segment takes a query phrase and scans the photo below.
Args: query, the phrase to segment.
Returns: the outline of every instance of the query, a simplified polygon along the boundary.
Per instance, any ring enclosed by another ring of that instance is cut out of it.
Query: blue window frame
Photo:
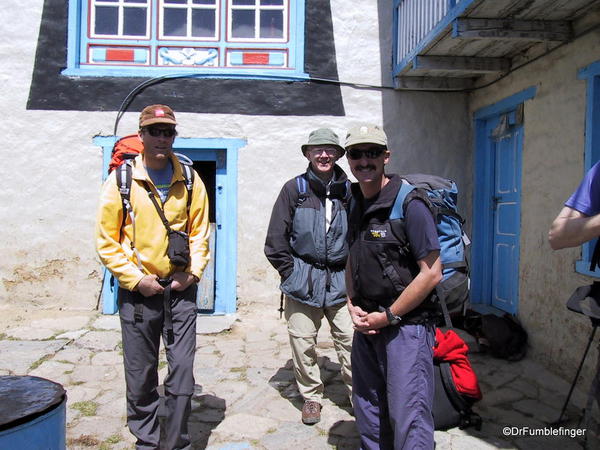
[[[304,12],[305,0],[70,0],[67,67],[62,74],[74,76],[154,76],[191,74],[189,75],[276,77],[293,79],[308,77],[304,72]]]
[[[587,81],[587,98],[585,128],[584,169],[584,175],[600,158],[600,60],[580,70],[577,77]],[[582,274],[595,277],[600,279],[600,271],[598,268],[593,272],[589,271],[590,261],[596,240],[590,242],[582,245],[582,259],[576,262],[576,271]]]

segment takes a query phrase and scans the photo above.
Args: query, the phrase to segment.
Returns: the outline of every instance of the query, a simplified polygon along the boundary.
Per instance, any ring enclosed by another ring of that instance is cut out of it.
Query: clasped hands
[[[149,297],[154,295],[163,294],[164,288],[158,281],[159,277],[156,275],[145,275],[138,284],[136,288],[144,297]],[[196,277],[190,273],[186,272],[176,272],[171,276],[172,280],[171,285],[172,290],[178,291],[182,291],[188,288],[193,283],[196,281]]]
[[[380,333],[379,329],[388,326],[389,322],[385,312],[374,312],[368,313],[358,306],[353,305],[350,300],[348,303],[348,307],[355,330],[368,335],[376,334]]]

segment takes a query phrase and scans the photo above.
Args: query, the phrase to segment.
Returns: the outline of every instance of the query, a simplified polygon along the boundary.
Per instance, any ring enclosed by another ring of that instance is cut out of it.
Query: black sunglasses
[[[364,150],[356,149],[347,149],[346,154],[348,159],[354,160],[358,160],[364,157],[368,159],[375,159],[381,156],[386,149],[382,147],[373,148]]]
[[[146,129],[151,136],[154,137],[158,137],[162,135],[167,138],[173,137],[176,133],[176,132],[175,128],[162,128],[148,127]]]

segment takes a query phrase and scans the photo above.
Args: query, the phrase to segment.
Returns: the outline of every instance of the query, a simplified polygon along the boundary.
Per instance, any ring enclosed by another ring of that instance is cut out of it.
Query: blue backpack
[[[409,202],[415,198],[419,198],[423,200],[432,212],[436,225],[440,246],[440,255],[443,268],[443,278],[436,288],[436,295],[442,309],[446,326],[451,327],[450,313],[465,313],[469,300],[469,274],[468,265],[465,255],[465,248],[470,242],[463,230],[464,219],[457,212],[457,204],[458,188],[454,182],[438,176],[421,174],[402,175],[403,182],[390,213],[390,219],[403,219],[405,210]]]

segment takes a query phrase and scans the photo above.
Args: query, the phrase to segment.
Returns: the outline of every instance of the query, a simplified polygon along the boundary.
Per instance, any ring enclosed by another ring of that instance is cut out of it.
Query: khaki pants
[[[317,362],[316,344],[322,318],[326,317],[330,325],[333,342],[341,368],[342,379],[352,394],[351,364],[350,356],[353,333],[352,322],[345,302],[326,308],[316,308],[291,299],[286,297],[285,316],[287,321],[294,366],[294,372],[299,391],[305,400],[311,400],[321,403],[324,387],[320,377],[320,372]]]

